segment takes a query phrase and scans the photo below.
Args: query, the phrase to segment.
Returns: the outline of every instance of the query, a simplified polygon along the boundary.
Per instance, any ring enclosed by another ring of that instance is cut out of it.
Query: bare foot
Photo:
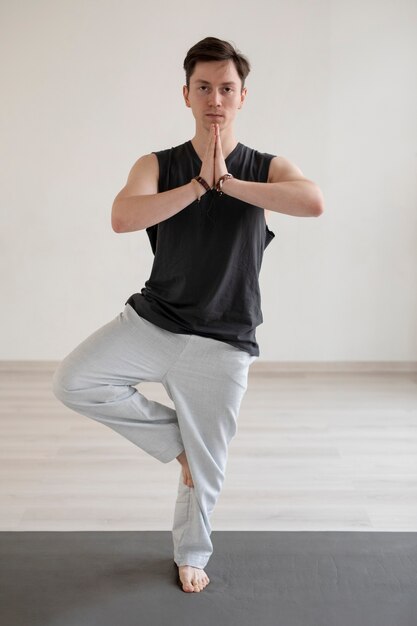
[[[183,481],[186,486],[190,487],[194,487],[194,486],[188,462],[185,451],[183,451],[180,455],[176,457],[176,458],[182,466],[183,477]]]
[[[181,582],[183,586],[183,591],[188,592],[199,592],[203,590],[207,585],[210,581],[207,575],[203,569],[202,569],[187,565],[182,565],[184,566],[179,566],[179,575]]]

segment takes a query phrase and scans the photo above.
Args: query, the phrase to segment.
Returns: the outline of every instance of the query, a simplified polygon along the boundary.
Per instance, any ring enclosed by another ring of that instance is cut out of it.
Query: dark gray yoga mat
[[[171,533],[167,531],[84,532],[0,532],[0,625],[7,626],[185,626],[193,624],[200,626],[417,626],[417,533],[395,532],[321,532],[212,531],[214,551],[206,569],[211,583],[200,593],[184,593],[177,584],[177,568],[173,566]]]

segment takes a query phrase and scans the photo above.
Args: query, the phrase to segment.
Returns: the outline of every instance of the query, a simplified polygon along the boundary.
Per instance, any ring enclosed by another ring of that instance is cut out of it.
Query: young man
[[[91,335],[63,360],[53,377],[54,394],[69,407],[114,429],[163,463],[177,459],[182,464],[173,525],[174,558],[183,591],[202,591],[210,581],[204,569],[213,551],[210,520],[224,481],[229,443],[236,433],[239,408],[246,390],[249,366],[260,356],[254,330],[263,321],[258,279],[264,251],[275,235],[265,223],[268,210],[295,216],[319,216],[323,210],[323,197],[317,185],[284,157],[263,153],[237,142],[233,123],[247,96],[245,80],[250,70],[249,61],[229,43],[209,36],[189,49],[184,64],[187,82],[182,91],[186,106],[191,109],[195,119],[194,138],[176,147],[141,156],[131,169],[126,185],[115,198],[112,209],[112,228],[119,233],[146,229],[155,258],[150,277],[141,292],[132,294],[117,317]],[[161,381],[174,404],[175,410],[146,398],[134,386],[143,381]]]

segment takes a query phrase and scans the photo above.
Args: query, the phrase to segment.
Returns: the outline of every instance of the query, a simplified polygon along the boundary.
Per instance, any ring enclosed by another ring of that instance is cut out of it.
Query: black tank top
[[[132,294],[127,301],[141,317],[162,328],[175,333],[200,335],[225,342],[252,355],[259,356],[259,347],[256,340],[256,327],[263,323],[259,278],[264,250],[275,236],[266,223],[263,209],[210,189],[201,197],[200,204],[196,200],[173,216],[146,229],[154,256],[151,274],[140,293]],[[190,140],[181,145],[155,153],[159,163],[159,178],[158,191],[162,192],[184,185],[201,172],[201,162]],[[227,169],[236,179],[259,182],[267,182],[270,161],[275,155],[262,153],[238,143],[226,159]]]

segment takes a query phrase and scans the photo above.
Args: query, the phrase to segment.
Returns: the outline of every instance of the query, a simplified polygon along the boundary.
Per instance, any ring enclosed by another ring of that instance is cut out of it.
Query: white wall
[[[145,230],[117,235],[110,227],[111,202],[125,183],[130,168],[141,154],[181,144],[194,135],[194,118],[182,100],[183,60],[191,45],[208,35],[231,40],[251,60],[253,69],[247,80],[248,96],[235,129],[239,140],[249,146],[289,158],[311,179],[320,185],[326,201],[325,213],[320,218],[298,218],[275,213],[268,218],[276,237],[265,252],[261,276],[264,323],[256,330],[262,359],[284,361],[417,360],[417,187],[416,183],[417,91],[415,67],[417,2],[409,0],[383,1],[267,0],[199,3],[183,0],[176,4],[165,2],[58,0],[18,1],[1,6],[1,131],[1,260],[0,359],[61,359],[85,337],[118,314],[131,293],[140,291],[149,275],[153,258]]]

